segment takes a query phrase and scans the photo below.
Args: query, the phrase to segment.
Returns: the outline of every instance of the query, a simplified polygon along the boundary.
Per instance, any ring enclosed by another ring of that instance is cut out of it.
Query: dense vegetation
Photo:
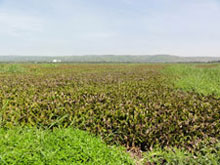
[[[156,164],[166,164],[185,165],[199,165],[197,164],[206,165],[204,164],[216,165],[220,164],[220,143],[218,143],[212,146],[204,146],[199,152],[193,153],[188,151],[184,149],[172,148],[167,148],[163,149],[159,148],[155,148],[152,150],[145,153],[144,152],[144,157],[142,162],[153,163],[153,162]]]
[[[70,129],[57,129],[52,132],[47,130],[28,129],[16,128],[17,129],[7,130],[0,129],[0,157],[0,164],[30,164],[34,165],[47,164],[98,164],[133,164],[133,162],[125,152],[118,148],[114,147],[109,147],[101,141],[101,139],[92,136],[82,131]]]
[[[164,72],[171,75],[176,77],[175,86],[178,88],[183,89],[187,91],[195,91],[199,93],[201,93],[205,95],[209,95],[213,94],[219,96],[220,96],[220,65],[218,64],[202,64],[186,65],[182,65],[178,64],[180,65],[172,65],[166,68],[163,72]]]
[[[20,127],[32,127],[49,130],[63,129],[68,127],[84,130],[102,137],[103,140],[109,144],[120,144],[125,146],[130,150],[135,151],[139,150],[146,151],[153,148],[162,148],[159,161],[169,162],[169,159],[165,158],[167,154],[171,156],[175,154],[164,148],[177,147],[179,152],[184,154],[186,152],[192,154],[184,158],[189,159],[207,156],[207,154],[196,154],[193,152],[199,152],[205,147],[212,147],[216,152],[212,153],[216,159],[212,161],[219,162],[220,114],[220,102],[218,96],[219,78],[215,78],[220,72],[218,65],[211,70],[197,65],[183,66],[177,65],[121,64],[68,64],[52,65],[50,64],[32,65],[27,64],[19,65],[5,65],[0,67],[0,105],[2,108],[0,115],[0,126],[5,129]],[[203,87],[207,90],[200,90],[204,85],[195,83],[202,77],[208,77],[201,80],[208,83],[211,80],[210,84],[216,83],[217,87],[212,92],[205,92],[210,90],[209,86]],[[196,80],[192,83],[194,75],[198,75]],[[150,161],[149,153],[145,158]],[[197,161],[205,162],[202,158]],[[189,78],[191,81],[184,81]]]

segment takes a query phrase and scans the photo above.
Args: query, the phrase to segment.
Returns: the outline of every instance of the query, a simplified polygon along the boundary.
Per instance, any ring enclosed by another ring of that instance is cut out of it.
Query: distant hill
[[[220,61],[220,57],[183,57],[168,55],[136,55],[138,56],[130,55],[85,55],[83,56],[0,56],[0,62],[61,62],[77,62],[81,63],[85,62],[92,63],[118,63],[167,63],[188,62],[209,62]]]

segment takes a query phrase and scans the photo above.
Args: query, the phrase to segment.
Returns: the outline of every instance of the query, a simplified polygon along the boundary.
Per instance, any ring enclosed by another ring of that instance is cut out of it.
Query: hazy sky
[[[220,0],[0,0],[0,55],[72,55],[95,54],[136,54],[140,55],[157,54],[169,54],[183,56],[220,56]]]

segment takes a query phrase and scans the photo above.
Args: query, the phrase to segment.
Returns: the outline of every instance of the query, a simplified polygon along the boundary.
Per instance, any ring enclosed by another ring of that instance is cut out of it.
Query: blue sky
[[[0,55],[65,55],[112,54],[125,55],[127,54],[136,55],[169,54],[183,56],[220,56],[220,0],[0,0]]]

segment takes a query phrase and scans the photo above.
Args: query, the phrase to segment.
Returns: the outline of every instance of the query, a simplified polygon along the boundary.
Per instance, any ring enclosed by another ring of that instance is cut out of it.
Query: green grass
[[[200,65],[196,64],[192,65],[186,64],[182,65],[178,64],[176,65],[171,65],[166,68],[163,72],[172,76],[176,77],[175,82],[174,80],[175,87],[180,88],[187,91],[195,91],[202,94],[206,95],[210,95],[213,94],[219,96],[220,96],[220,65],[218,64],[214,65],[208,64]]]
[[[162,149],[160,148],[154,148],[152,151],[146,152],[144,154],[143,162],[146,163],[152,163],[160,165],[161,164],[167,164],[172,165],[170,164],[177,165],[196,165],[200,164],[205,165],[216,165],[220,164],[220,143],[216,143],[213,147],[205,147],[199,151],[193,153],[183,149],[171,148]]]
[[[1,64],[0,67],[0,73],[24,73],[25,72],[25,68],[23,67],[21,66],[23,65],[17,64]]]
[[[16,128],[7,130],[2,128],[0,131],[0,165],[18,164],[23,165],[29,164],[36,165],[46,164],[50,165],[57,164],[101,164],[118,165],[135,164],[134,162],[126,152],[124,148],[120,148],[113,146],[108,146],[100,139],[83,131],[71,129],[71,128],[64,129],[46,130],[31,128]],[[136,161],[140,164],[152,163],[157,164],[190,165],[205,164],[216,165],[220,164],[220,142],[210,147],[204,147],[199,151],[193,153],[183,149],[171,148],[167,148],[163,149],[159,148],[155,148],[149,151],[143,153],[143,158]]]
[[[108,164],[133,164],[132,160],[128,155],[122,148],[112,147],[107,146],[102,140],[87,133],[79,130],[67,129],[57,129],[53,131],[47,130],[31,129],[27,128],[25,129],[17,128],[8,130],[0,129],[0,164],[23,164],[30,164],[34,165],[47,164]]]

